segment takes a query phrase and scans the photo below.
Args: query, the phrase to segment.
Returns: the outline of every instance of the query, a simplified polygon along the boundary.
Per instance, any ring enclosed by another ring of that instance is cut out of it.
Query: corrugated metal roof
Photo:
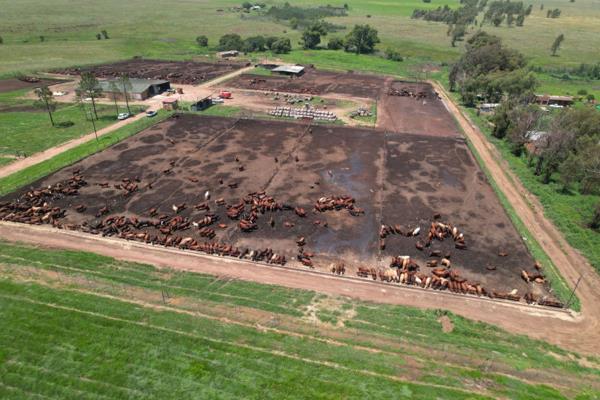
[[[159,85],[164,84],[170,82],[167,80],[155,79],[150,79],[130,78],[131,87],[128,92],[135,93],[141,93],[148,89],[151,85]],[[99,81],[100,86],[104,92],[112,92],[111,88],[111,82],[115,82],[120,93],[122,91],[122,87],[117,80],[113,79],[114,80],[103,80]]]
[[[304,66],[292,65],[283,65],[271,70],[274,72],[281,72],[297,74],[302,72],[304,70]]]

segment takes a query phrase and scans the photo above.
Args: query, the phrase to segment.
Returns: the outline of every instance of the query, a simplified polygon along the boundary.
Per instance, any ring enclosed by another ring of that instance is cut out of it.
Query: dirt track
[[[454,294],[349,278],[283,267],[279,267],[205,255],[134,242],[99,237],[75,232],[58,230],[45,226],[34,226],[0,222],[0,237],[9,240],[56,248],[93,252],[129,261],[146,263],[158,266],[245,280],[352,297],[363,300],[431,309],[446,309],[467,318],[497,325],[511,332],[523,334],[550,342],[575,351],[588,354],[600,354],[597,344],[600,340],[600,333],[595,328],[590,318],[566,311],[522,304]]]

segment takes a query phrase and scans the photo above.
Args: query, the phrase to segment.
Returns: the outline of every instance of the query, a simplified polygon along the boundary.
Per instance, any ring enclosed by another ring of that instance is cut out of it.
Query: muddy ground
[[[398,132],[424,134],[436,136],[459,137],[460,133],[455,121],[435,92],[431,85],[422,83],[412,83],[401,81],[387,82],[386,88],[381,92],[378,103],[377,127],[392,132]],[[413,93],[425,93],[425,98],[418,98],[411,96],[397,96],[389,95],[390,90],[407,90]]]
[[[352,276],[359,265],[388,266],[392,256],[410,255],[428,272],[424,264],[431,250],[449,251],[454,268],[469,280],[480,282],[487,288],[502,291],[517,289],[521,295],[530,290],[542,294],[548,289],[538,284],[529,287],[519,276],[522,269],[530,269],[534,262],[462,139],[393,133],[376,130],[276,121],[240,120],[184,114],[158,124],[104,151],[49,176],[2,200],[14,199],[27,190],[46,186],[70,178],[77,169],[88,183],[74,196],[65,196],[52,200],[52,205],[68,210],[63,222],[74,224],[93,223],[100,208],[107,206],[110,211],[104,218],[115,214],[149,219],[148,210],[157,207],[159,214],[174,215],[173,205],[187,204],[180,215],[197,221],[206,214],[192,206],[204,202],[205,191],[211,192],[210,208],[226,227],[210,226],[216,230],[216,240],[240,247],[261,248],[269,247],[291,260],[288,265],[300,265],[292,259],[297,255],[296,240],[303,235],[306,239],[305,251],[314,252],[314,266],[325,270],[331,262],[343,260]],[[441,220],[456,225],[466,237],[467,250],[456,250],[451,239],[442,242],[434,241],[431,248],[421,252],[414,246],[417,239],[393,235],[386,238],[386,248],[380,251],[378,232],[381,223],[402,225],[406,230],[420,227],[425,233],[435,213],[441,213]],[[221,198],[228,204],[234,204],[249,193],[262,190],[283,204],[305,208],[307,216],[303,219],[290,210],[260,213],[255,232],[240,232],[237,222],[225,216],[226,206],[216,206],[215,200]],[[314,204],[321,196],[351,195],[365,215],[351,216],[347,210],[320,212],[313,211]],[[113,186],[123,179],[139,177],[139,190],[128,196]],[[176,234],[200,239],[198,229],[193,228]],[[87,207],[83,213],[76,212],[75,207],[82,204]],[[500,251],[508,253],[504,258],[497,255]],[[100,187],[99,183],[110,183],[107,188]]]
[[[290,77],[278,75],[267,76],[263,76],[251,74],[242,74],[228,81],[227,85],[235,88],[259,90],[311,94],[315,95],[324,94],[336,94],[373,99],[378,97],[388,78],[375,75],[336,72],[319,70],[311,67],[306,67],[304,74],[298,77]]]
[[[83,72],[92,71],[97,78],[110,78],[119,76],[124,74],[131,78],[154,79],[164,79],[176,84],[199,84],[216,78],[239,69],[245,66],[245,64],[228,62],[219,62],[211,63],[187,61],[170,61],[138,59],[133,59],[115,63],[84,67],[76,67],[61,69],[53,72],[69,75],[79,75]]]
[[[31,89],[38,88],[44,86],[49,86],[65,82],[64,80],[45,79],[41,79],[37,82],[29,82],[21,80],[17,78],[12,78],[8,79],[4,79],[0,80],[0,93],[9,92],[24,89]]]

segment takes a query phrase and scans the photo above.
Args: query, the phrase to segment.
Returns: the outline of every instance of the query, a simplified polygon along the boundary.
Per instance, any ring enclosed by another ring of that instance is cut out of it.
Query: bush
[[[385,55],[388,60],[397,61],[401,62],[402,61],[404,60],[400,53],[396,50],[391,48],[387,48],[385,52]]]
[[[249,37],[244,40],[244,43],[242,49],[245,52],[260,52],[265,51],[265,44],[266,42],[263,36],[258,35],[256,36]]]
[[[241,51],[244,44],[239,34],[227,34],[222,36],[219,40],[219,49],[224,51],[229,50],[236,50]]]
[[[344,48],[344,42],[342,38],[334,37],[333,37],[329,39],[327,46],[328,49],[333,50],[339,50],[343,48]]]
[[[591,221],[589,225],[591,229],[595,230],[596,231],[600,231],[600,203],[598,203],[594,212],[594,214]]]
[[[207,47],[208,45],[208,40],[207,36],[203,35],[199,35],[201,36],[197,36],[196,39],[197,44],[201,47]]]
[[[275,36],[270,36],[265,38],[265,44],[266,48],[271,49],[272,49],[272,46],[279,38]]]
[[[271,45],[271,49],[274,53],[278,54],[287,53],[291,51],[291,43],[289,38],[280,38]]]

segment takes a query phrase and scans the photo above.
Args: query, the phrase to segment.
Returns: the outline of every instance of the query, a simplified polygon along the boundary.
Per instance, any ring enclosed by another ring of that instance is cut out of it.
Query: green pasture
[[[534,399],[596,398],[600,376],[597,360],[569,352],[558,347],[440,311],[424,311],[406,307],[379,305],[304,291],[240,281],[223,280],[211,276],[167,270],[117,260],[88,253],[42,249],[0,242],[0,317],[4,323],[0,335],[0,396],[4,398],[115,399],[228,398],[347,399],[369,398],[452,399],[509,398]],[[450,322],[453,331],[444,333],[439,320],[442,316]],[[317,309],[316,318],[309,318],[312,309]]]

